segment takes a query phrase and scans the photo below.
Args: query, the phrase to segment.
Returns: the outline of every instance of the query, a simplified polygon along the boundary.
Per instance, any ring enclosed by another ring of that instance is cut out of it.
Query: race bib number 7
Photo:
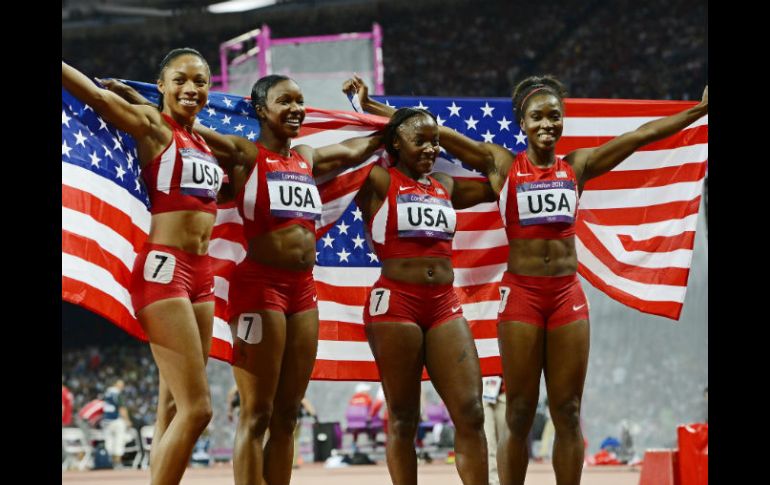
[[[503,313],[507,305],[507,301],[510,294],[510,287],[504,286],[499,286],[500,298],[500,302],[499,306],[498,313]]]
[[[239,338],[247,343],[254,344],[260,343],[262,339],[262,321],[261,316],[257,313],[245,313],[240,315],[238,320],[237,335]]]
[[[171,282],[174,272],[176,260],[173,254],[155,250],[151,250],[148,254],[145,261],[143,272],[143,276],[146,281],[163,284],[167,284]]]
[[[369,309],[369,315],[374,316],[381,315],[387,313],[389,305],[390,290],[385,288],[374,288],[371,293]]]

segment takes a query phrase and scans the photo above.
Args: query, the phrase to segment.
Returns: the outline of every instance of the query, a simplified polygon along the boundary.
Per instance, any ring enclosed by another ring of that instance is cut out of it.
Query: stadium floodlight
[[[206,8],[209,12],[217,14],[222,13],[230,13],[247,11],[272,5],[276,3],[276,0],[231,0],[210,5]]]

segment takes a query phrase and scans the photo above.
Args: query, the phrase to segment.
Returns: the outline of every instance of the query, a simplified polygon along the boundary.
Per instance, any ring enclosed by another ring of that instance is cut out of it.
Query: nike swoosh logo
[[[572,307],[573,311],[577,311],[579,310],[587,304],[581,304],[581,305]]]
[[[271,158],[266,158],[266,162],[269,163],[275,163],[280,162],[280,160],[270,159]]]
[[[461,307],[462,306],[458,306],[456,307],[452,307],[452,313],[454,313],[458,311]]]
[[[213,285],[212,285],[211,290],[212,294],[215,290],[215,286]]]
[[[312,298],[314,302],[317,301],[317,295],[314,295]]]
[[[517,171],[517,176],[529,176],[533,174],[530,173],[522,173]]]
[[[410,188],[410,186],[399,186],[399,190],[404,190]]]

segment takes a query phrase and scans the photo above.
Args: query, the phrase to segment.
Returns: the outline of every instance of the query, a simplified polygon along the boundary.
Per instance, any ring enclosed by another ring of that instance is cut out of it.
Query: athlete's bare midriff
[[[382,276],[392,280],[415,284],[451,284],[454,280],[454,274],[451,262],[451,259],[438,257],[420,257],[418,258],[394,258],[385,260],[382,265]]]
[[[247,257],[258,263],[285,269],[300,271],[310,269],[315,265],[315,254],[316,242],[315,233],[300,225],[295,224],[253,237],[248,242],[248,248]]]
[[[184,210],[167,212],[152,215],[150,233],[148,237],[148,242],[173,247],[192,254],[203,255],[207,253],[210,239],[216,215],[205,212]]]
[[[552,240],[544,239],[514,239],[509,241],[509,250],[507,271],[514,274],[533,276],[563,276],[577,273],[577,259],[574,236],[569,238]]]

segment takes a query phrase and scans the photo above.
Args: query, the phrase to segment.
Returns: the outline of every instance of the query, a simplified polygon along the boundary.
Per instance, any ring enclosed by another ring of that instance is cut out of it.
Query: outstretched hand
[[[120,95],[122,93],[134,89],[122,82],[116,79],[108,79],[94,78],[108,90]]]
[[[706,86],[703,93],[701,104],[707,107],[708,105],[708,85],[706,85]]]
[[[362,104],[366,103],[369,99],[368,94],[368,87],[362,78],[361,78],[356,74],[354,74],[353,77],[345,81],[344,81],[342,89],[344,93],[349,95],[358,94],[359,99]]]
[[[116,79],[106,79],[94,78],[108,90],[118,95],[127,101],[133,104],[150,104],[147,100],[142,97],[134,88]]]

